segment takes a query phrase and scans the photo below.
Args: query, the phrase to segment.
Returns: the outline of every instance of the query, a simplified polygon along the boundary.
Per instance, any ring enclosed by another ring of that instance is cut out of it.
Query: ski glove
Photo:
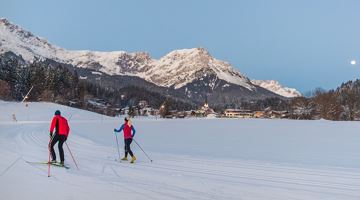
[[[50,134],[51,139],[53,134],[51,131]]]
[[[117,130],[118,129],[114,129],[114,133],[116,134]]]

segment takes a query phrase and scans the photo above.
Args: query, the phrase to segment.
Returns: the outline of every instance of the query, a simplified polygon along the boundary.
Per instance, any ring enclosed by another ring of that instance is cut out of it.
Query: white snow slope
[[[154,161],[150,163],[134,142],[131,147],[138,158],[136,164],[122,163],[116,162],[117,153],[113,128],[121,126],[122,118],[111,118],[80,110],[49,103],[30,103],[28,108],[21,103],[0,102],[0,189],[1,199],[11,200],[16,199],[36,200],[47,199],[57,200],[70,199],[182,199],[201,199],[284,200],[298,199],[309,200],[316,199],[337,200],[360,199],[360,123],[353,122],[267,120],[207,119],[160,120],[150,119],[135,119],[133,123],[137,131],[135,138]],[[55,109],[60,109],[64,116],[68,117],[71,128],[71,132],[67,142],[71,149],[81,169],[77,170],[65,145],[65,162],[71,169],[51,167],[51,177],[47,177],[47,166],[42,164],[30,164],[25,161],[46,161],[48,157],[47,145],[49,138],[49,124]],[[16,113],[18,122],[12,122],[12,113]],[[121,134],[119,143],[123,146]]]
[[[272,80],[251,80],[251,82],[255,85],[257,85],[275,93],[282,96],[291,98],[294,97],[298,97],[302,96],[302,94],[294,88],[290,88],[282,86],[278,81]]]

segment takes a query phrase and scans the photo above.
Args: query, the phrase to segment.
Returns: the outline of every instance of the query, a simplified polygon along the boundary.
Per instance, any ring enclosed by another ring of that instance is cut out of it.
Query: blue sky
[[[175,49],[199,47],[207,48],[214,57],[229,62],[247,76],[252,79],[274,79],[287,86],[294,87],[303,92],[319,87],[327,89],[335,88],[343,82],[358,78],[360,74],[360,65],[350,65],[350,59],[360,60],[360,1],[356,0],[220,0],[183,0],[179,1],[171,0],[136,0],[126,1],[118,0],[88,1],[64,0],[59,1],[51,0],[34,0],[30,1],[8,0],[0,0],[0,15],[21,26],[39,36],[46,38],[52,43],[68,49],[84,49],[104,51],[120,50],[129,51],[148,51],[153,57],[158,58]]]

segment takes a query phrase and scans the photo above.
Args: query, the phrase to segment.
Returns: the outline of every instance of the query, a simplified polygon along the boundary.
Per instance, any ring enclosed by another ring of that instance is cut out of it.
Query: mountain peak
[[[53,59],[58,60],[55,54],[60,48],[50,44],[47,40],[41,38],[34,35],[30,32],[26,30],[4,18],[0,18],[0,33],[1,39],[0,43],[1,47],[0,52],[10,51],[22,56],[26,61],[33,61],[35,57],[41,57]]]
[[[10,22],[10,21],[5,18],[0,18],[0,27],[6,28],[10,30],[8,31],[15,32],[21,36],[24,37],[28,38],[29,37],[36,37],[30,32],[25,30],[19,26],[15,24]]]
[[[74,66],[93,69],[112,75],[124,75],[137,76],[145,79],[158,85],[167,87],[172,86],[179,88],[195,80],[212,74],[218,78],[247,88],[251,90],[254,88],[248,79],[226,62],[218,60],[212,57],[207,49],[201,47],[188,49],[175,50],[169,53],[158,60],[152,59],[148,53],[140,52],[129,53],[122,51],[109,52],[87,51],[69,51],[50,44],[45,40],[35,36],[31,33],[18,26],[13,24],[6,19],[1,19],[0,32],[2,37],[1,48],[2,52],[10,51],[23,56],[24,59],[31,62],[35,57],[49,58],[61,62],[73,64]]]
[[[9,24],[9,21],[5,18],[0,18],[0,23],[7,24]]]
[[[198,48],[192,48],[187,50],[189,51],[196,54],[203,56],[211,56],[209,52],[206,48],[200,47],[196,47]]]
[[[170,58],[174,58],[175,59],[188,57],[189,58],[191,57],[192,59],[197,58],[210,58],[212,57],[210,54],[207,49],[203,48],[192,48],[188,49],[181,49],[172,51],[163,57],[161,58],[166,58],[166,59]]]
[[[290,88],[282,86],[278,81],[274,80],[251,80],[252,83],[266,89],[271,91],[279,95],[290,98],[295,97],[299,97],[303,95],[300,92],[293,88]]]
[[[67,50],[51,44],[44,39],[33,35],[32,33],[10,22],[6,18],[1,18],[0,21],[0,52],[12,52],[23,57],[25,61],[30,62],[36,57],[52,59],[59,62],[71,64],[77,67],[86,68],[102,72],[111,75],[120,75],[137,76],[160,86],[179,88],[198,80],[204,80],[205,77],[214,77],[215,81],[219,79],[246,88],[251,91],[255,91],[255,87],[246,76],[242,75],[237,69],[227,62],[219,60],[213,57],[206,48],[201,47],[186,49],[175,50],[157,60],[150,57],[149,53],[141,52],[128,53],[124,51],[103,52],[82,50],[80,51]],[[278,83],[274,83],[271,85],[278,85]]]
[[[215,75],[219,79],[244,87],[252,91],[255,88],[246,77],[242,75],[239,71],[233,68],[229,63],[219,60],[218,60],[211,56],[208,50],[204,48],[192,48],[188,49],[175,50],[169,53],[161,58],[155,62],[155,67],[151,69],[151,73],[152,72],[164,71],[164,74],[155,74],[150,77],[152,82],[159,82],[163,86],[174,86],[175,88],[179,88],[185,86],[186,84],[198,79],[201,79],[210,75]]]

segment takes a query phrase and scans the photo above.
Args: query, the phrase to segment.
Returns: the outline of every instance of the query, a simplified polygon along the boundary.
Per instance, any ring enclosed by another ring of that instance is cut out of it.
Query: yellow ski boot
[[[128,161],[128,158],[126,157],[124,157],[120,160],[124,161]]]
[[[134,162],[136,159],[135,155],[134,157],[133,155],[132,158],[130,162],[130,163],[134,163]]]

